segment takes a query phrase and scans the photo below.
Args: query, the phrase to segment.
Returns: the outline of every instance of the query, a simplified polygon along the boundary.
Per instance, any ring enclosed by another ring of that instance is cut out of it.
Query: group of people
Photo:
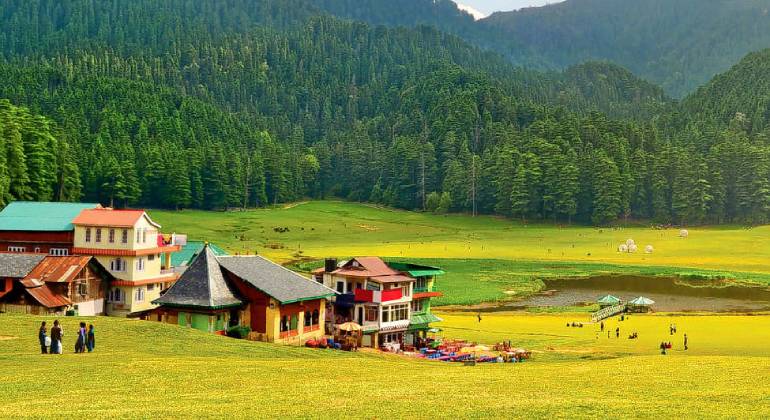
[[[38,336],[42,354],[63,354],[63,348],[62,344],[64,333],[59,320],[55,320],[49,334],[45,320],[41,324]],[[80,322],[75,345],[75,353],[79,353],[92,352],[95,347],[95,334],[93,324],[90,324],[86,330],[86,322]]]

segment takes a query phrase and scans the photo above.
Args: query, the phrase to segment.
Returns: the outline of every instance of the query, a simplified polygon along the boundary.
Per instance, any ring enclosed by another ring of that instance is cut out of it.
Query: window
[[[155,284],[148,284],[147,287],[147,291],[153,291],[155,287]]]
[[[280,332],[285,332],[289,330],[289,320],[288,316],[285,316],[285,315],[281,317],[280,328]]]
[[[122,229],[121,237],[121,241],[123,244],[127,244],[128,240],[128,230],[126,229]]]
[[[22,253],[26,251],[26,247],[13,246],[9,246],[8,249],[9,252],[13,252]]]
[[[146,228],[142,228],[144,229],[141,229],[142,237],[141,243],[146,243],[147,237],[147,232]]]
[[[291,322],[290,326],[291,330],[297,330],[298,326],[298,314],[295,314],[291,316]]]
[[[148,255],[148,261],[154,261],[155,257],[155,254],[152,254]]]
[[[402,295],[405,296],[410,296],[411,294],[411,288],[409,283],[407,283],[401,288],[402,290]]]
[[[135,294],[135,301],[139,302],[143,302],[145,297],[145,289],[142,287],[140,287],[136,289]]]
[[[423,277],[421,277],[416,279],[415,285],[414,287],[416,291],[427,291],[427,279]]]
[[[378,308],[374,306],[367,306],[365,310],[365,321],[374,322],[378,321]]]
[[[145,228],[137,228],[136,231],[136,243],[144,243],[145,233],[144,234]]]
[[[115,241],[115,229],[110,228],[109,231],[108,237],[109,243],[114,243]]]
[[[78,291],[81,296],[85,296],[88,295],[88,284],[84,282],[78,284]]]
[[[101,238],[102,230],[101,228],[97,228],[96,231],[95,238],[95,242],[99,243],[101,242]]]
[[[115,288],[108,293],[108,301],[115,303],[122,303],[124,297],[121,291],[121,289]]]
[[[366,290],[375,291],[380,291],[381,289],[381,285],[377,283],[371,282],[367,282],[366,286]]]
[[[34,253],[41,253],[41,248],[39,247],[35,247],[34,249]]]
[[[405,320],[409,319],[409,304],[399,304],[395,305],[386,306],[382,308],[382,322],[392,322]]]
[[[312,325],[318,325],[319,323],[319,310],[317,309],[313,311],[312,316]]]
[[[50,255],[55,256],[65,256],[69,255],[69,250],[65,248],[51,248],[49,252]]]
[[[411,303],[411,307],[413,312],[422,312],[423,310],[423,300],[416,300]]]
[[[397,333],[389,333],[387,334],[383,334],[381,337],[381,341],[383,344],[386,343],[396,343],[401,341],[400,339],[401,334]]]
[[[91,229],[89,226],[85,231],[85,242],[90,243],[91,241]]]
[[[305,311],[304,316],[304,326],[306,327],[310,327],[312,324],[312,313],[309,311]]]
[[[120,258],[119,258],[112,260],[110,264],[110,270],[113,271],[118,272],[122,272],[126,271],[126,267],[127,265],[126,261]]]
[[[337,281],[336,286],[336,291],[339,293],[345,293],[345,282],[343,281]]]
[[[136,267],[137,271],[144,271],[145,265],[144,259],[145,258],[141,257],[136,261]]]

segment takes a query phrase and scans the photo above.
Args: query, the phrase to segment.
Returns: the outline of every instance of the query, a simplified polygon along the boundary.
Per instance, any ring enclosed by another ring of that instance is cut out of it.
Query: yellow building
[[[73,253],[83,255],[93,255],[115,278],[107,294],[106,313],[115,316],[139,316],[156,307],[152,302],[160,296],[160,292],[178,279],[171,266],[171,253],[178,251],[180,247],[171,243],[166,243],[159,231],[160,225],[152,221],[144,210],[116,210],[108,208],[84,209],[72,222],[75,227]]]

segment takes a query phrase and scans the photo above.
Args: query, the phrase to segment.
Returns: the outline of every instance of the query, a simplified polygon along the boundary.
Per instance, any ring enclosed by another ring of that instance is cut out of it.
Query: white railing
[[[606,307],[592,314],[591,318],[593,322],[597,322],[617,314],[622,312],[625,308],[625,304],[619,304],[614,306]]]

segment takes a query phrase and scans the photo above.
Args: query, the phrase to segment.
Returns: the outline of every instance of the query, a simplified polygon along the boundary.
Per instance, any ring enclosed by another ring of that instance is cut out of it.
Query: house
[[[441,322],[442,319],[434,315],[431,311],[431,302],[432,298],[439,297],[443,294],[434,290],[436,276],[446,274],[441,268],[410,263],[391,262],[387,264],[392,268],[400,272],[407,274],[415,279],[412,296],[411,309],[410,325],[405,336],[405,342],[413,345],[418,346],[421,339],[426,339],[429,331],[433,328],[429,325],[434,322]]]
[[[0,289],[0,311],[34,314],[52,314],[63,315],[70,310],[79,315],[100,315],[104,313],[104,301],[107,282],[112,278],[98,263],[92,256],[48,256],[37,254],[0,254],[0,275],[3,279]]]
[[[226,279],[211,247],[205,245],[195,256],[182,275],[165,293],[153,302],[160,307],[154,311],[158,321],[181,325],[209,332],[220,332],[226,330],[230,326],[238,325],[241,317],[240,313],[246,306],[246,302],[240,298],[235,290]]]
[[[307,340],[321,338],[325,334],[324,323],[327,299],[335,295],[334,291],[281,266],[259,256],[216,256],[211,246],[205,246],[174,285],[161,297],[154,301],[160,306],[155,312],[160,315],[160,320],[209,331],[217,331],[233,325],[249,326],[251,330],[250,338],[255,340],[287,344],[304,344]]]
[[[91,203],[33,202],[16,201],[9,204],[0,212],[0,252],[39,253],[59,256],[72,254],[72,249],[74,241],[74,226],[71,222],[82,210],[100,208],[99,204]]]
[[[156,223],[142,210],[116,210],[109,208],[84,209],[71,221],[75,228],[73,254],[94,256],[109,272],[114,278],[107,293],[107,312],[113,316],[144,317],[156,306],[151,302],[160,296],[160,291],[170,286],[179,277],[174,272],[171,265],[171,253],[178,251],[180,247],[172,242],[167,242],[159,230],[161,226]]]
[[[401,347],[414,344],[419,331],[427,332],[430,323],[439,320],[430,314],[429,299],[439,294],[432,291],[434,276],[443,272],[437,268],[412,265],[403,268],[412,268],[418,277],[411,276],[408,270],[400,270],[376,257],[357,257],[338,265],[335,259],[326,260],[325,266],[313,272],[316,281],[336,290],[340,294],[335,300],[333,321],[335,325],[352,320],[361,325],[364,333],[362,341],[363,346],[380,347]],[[419,280],[419,294],[415,304],[414,292]],[[418,329],[409,331],[414,317]]]

